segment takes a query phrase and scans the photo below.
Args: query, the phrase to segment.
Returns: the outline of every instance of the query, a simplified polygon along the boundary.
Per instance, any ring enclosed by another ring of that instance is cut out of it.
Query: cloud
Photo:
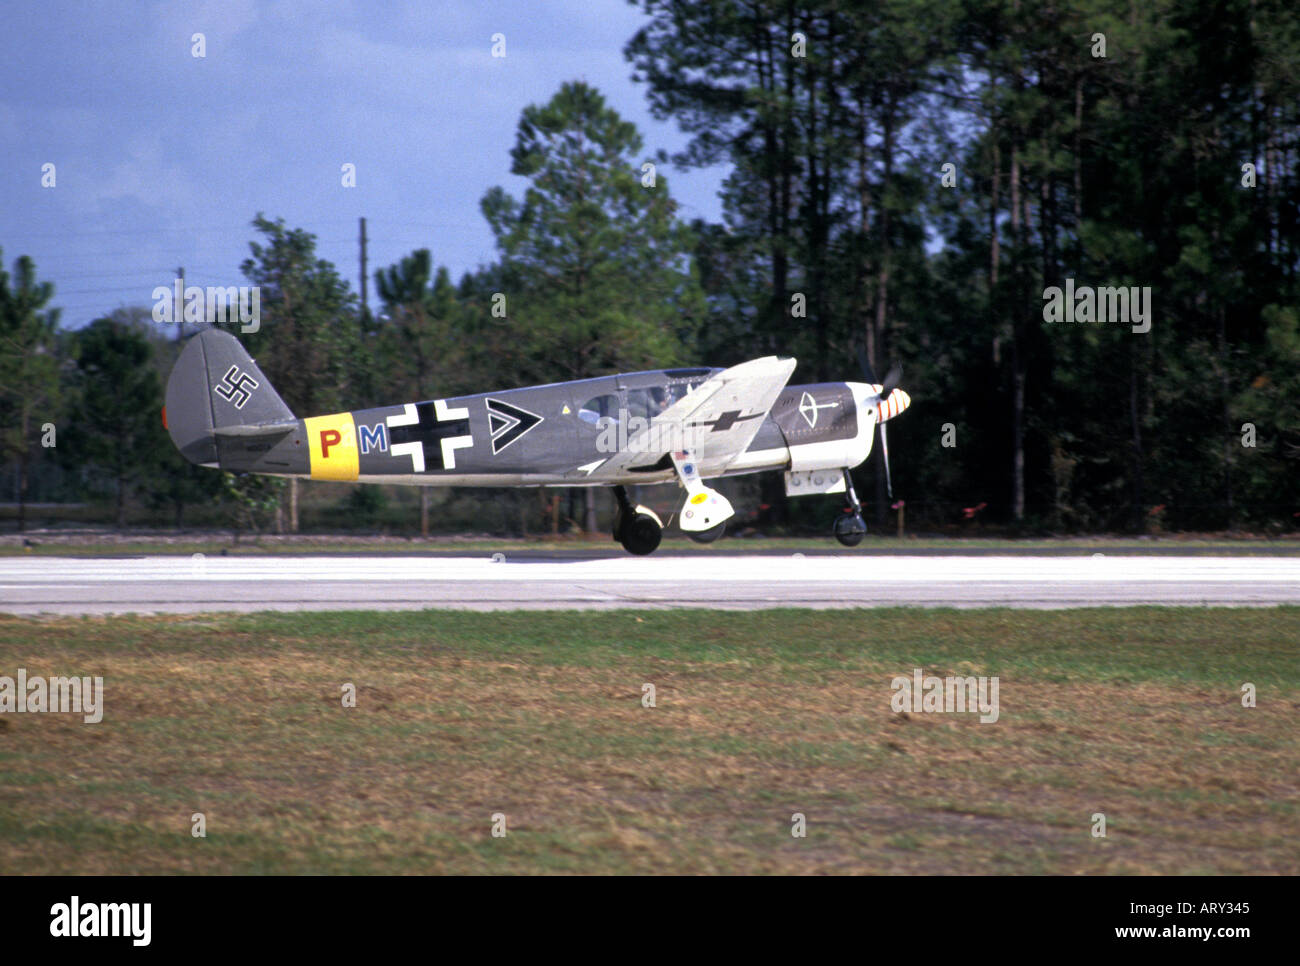
[[[201,0],[190,3],[160,2],[154,5],[150,20],[155,26],[156,35],[164,43],[188,43],[194,33],[204,33],[208,56],[221,52],[239,35],[255,26],[259,20],[258,6],[255,0]]]
[[[94,204],[125,199],[138,202],[147,209],[190,212],[200,205],[204,193],[195,179],[184,171],[173,150],[164,149],[161,139],[155,135],[143,135],[133,138],[126,147],[125,157],[111,164],[102,178],[95,180],[91,198]]]

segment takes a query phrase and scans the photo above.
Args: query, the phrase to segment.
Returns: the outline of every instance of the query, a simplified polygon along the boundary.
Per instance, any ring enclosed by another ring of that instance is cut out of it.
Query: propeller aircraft
[[[897,366],[878,385],[864,357],[858,356],[867,381],[787,386],[797,360],[768,355],[726,369],[701,367],[654,370],[302,418],[295,416],[235,336],[211,327],[189,338],[169,377],[162,420],[180,453],[193,463],[226,471],[347,482],[476,487],[611,486],[618,505],[612,536],[634,555],[651,554],[659,545],[665,524],[652,509],[630,503],[628,486],[676,482],[685,492],[675,524],[698,543],[717,539],[735,512],[727,498],[705,482],[722,477],[771,470],[783,470],[787,495],[845,494],[847,507],[834,523],[833,534],[843,546],[857,546],[867,531],[849,471],[869,458],[877,426],[891,495],[885,423],[911,405]]]

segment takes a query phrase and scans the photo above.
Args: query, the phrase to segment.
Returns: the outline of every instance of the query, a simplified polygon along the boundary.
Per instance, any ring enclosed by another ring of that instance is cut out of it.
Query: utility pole
[[[177,335],[178,345],[183,339],[183,311],[185,282],[185,270],[183,266],[177,269],[180,285],[181,299],[179,305],[173,305],[173,310],[176,315],[177,331]]]
[[[360,284],[361,318],[363,325],[368,315],[367,261],[367,246],[366,219],[363,215],[360,219]]]

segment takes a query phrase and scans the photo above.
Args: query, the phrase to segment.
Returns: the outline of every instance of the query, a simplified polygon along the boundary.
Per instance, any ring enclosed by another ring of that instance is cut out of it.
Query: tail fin
[[[204,330],[189,339],[171,372],[166,389],[164,421],[175,445],[190,462],[213,466],[218,464],[217,436],[258,435],[278,429],[289,429],[296,424],[295,417],[252,358],[233,335],[214,328]]]

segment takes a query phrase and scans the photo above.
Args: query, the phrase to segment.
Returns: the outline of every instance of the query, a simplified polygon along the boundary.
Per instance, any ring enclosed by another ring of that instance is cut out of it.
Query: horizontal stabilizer
[[[213,428],[213,434],[220,437],[254,437],[282,435],[293,431],[299,427],[298,420],[291,420],[268,423],[241,425],[232,425]]]

